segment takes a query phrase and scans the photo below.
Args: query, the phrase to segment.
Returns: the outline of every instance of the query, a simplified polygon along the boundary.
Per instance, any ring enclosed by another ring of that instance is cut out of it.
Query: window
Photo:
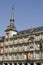
[[[18,43],[20,43],[20,39],[18,37],[17,42]]]
[[[20,43],[23,43],[23,39],[20,39]]]
[[[15,40],[14,44],[17,44],[17,40]]]
[[[40,59],[40,57],[41,55],[39,51],[37,51],[36,54],[36,59]]]
[[[26,46],[25,46],[24,47],[26,52],[28,47]]]
[[[25,42],[28,42],[28,38],[25,38]]]
[[[8,41],[5,41],[5,45],[9,45]]]
[[[43,50],[42,52],[42,60],[43,58]]]
[[[22,52],[22,60],[24,60],[24,54]]]
[[[17,47],[14,47],[14,52],[17,52]]]
[[[24,52],[25,50],[25,46],[23,44],[22,49]]]
[[[1,54],[3,54],[3,48],[1,48]]]
[[[12,54],[12,60],[14,60],[14,54]]]
[[[9,48],[9,52],[12,52],[12,48]]]
[[[14,55],[14,60],[17,60],[17,55]]]
[[[30,50],[33,50],[34,46],[33,48],[34,44],[35,43],[31,43],[29,44]]]
[[[4,60],[7,60],[7,55],[4,55]]]
[[[22,40],[23,38],[23,44],[25,42],[25,38],[23,36]]]
[[[17,47],[17,51],[19,51],[19,44]]]
[[[29,39],[29,40],[33,41],[34,39],[35,38],[31,36]]]
[[[19,47],[19,51],[22,51],[22,47]]]
[[[4,44],[4,43],[2,41],[1,46],[2,48]]]
[[[25,61],[27,58],[27,57],[25,53],[24,55]]]
[[[2,61],[2,55],[0,55],[0,61]]]
[[[9,60],[12,60],[12,55],[9,55]]]
[[[32,51],[31,53],[31,60],[35,59],[34,58],[34,55]]]
[[[19,60],[22,60],[22,57],[20,53],[19,58]]]
[[[19,60],[19,55],[17,53],[17,60]]]

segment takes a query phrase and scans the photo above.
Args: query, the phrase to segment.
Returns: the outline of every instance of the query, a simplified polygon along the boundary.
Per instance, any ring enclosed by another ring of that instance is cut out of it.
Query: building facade
[[[1,37],[0,38],[0,65],[43,65],[43,25],[42,27],[32,28],[27,30],[17,31],[15,26],[14,25],[14,20],[15,22],[14,17],[14,8],[12,8],[12,13],[10,21],[10,24],[5,31],[5,36]]]

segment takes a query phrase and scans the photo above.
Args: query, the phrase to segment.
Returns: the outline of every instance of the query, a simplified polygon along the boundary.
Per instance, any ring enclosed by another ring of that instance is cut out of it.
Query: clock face
[[[38,47],[40,47],[40,44],[38,44]]]
[[[10,35],[12,36],[17,34],[18,33],[14,31],[10,31]]]

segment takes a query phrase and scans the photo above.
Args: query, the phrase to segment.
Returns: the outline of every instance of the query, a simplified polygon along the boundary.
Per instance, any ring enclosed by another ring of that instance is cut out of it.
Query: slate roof
[[[17,30],[17,35],[13,35],[12,39],[13,38],[16,38],[29,35],[33,34],[31,35],[36,34],[43,33],[43,26],[39,27],[38,27],[25,30],[20,31],[18,32]],[[6,36],[2,36],[1,38],[0,36],[0,41],[4,41],[5,37]]]
[[[13,35],[14,39],[15,38],[18,37],[16,38],[24,36],[37,34],[42,33],[43,35],[43,26],[41,27],[33,28],[25,30],[19,31],[17,35]]]

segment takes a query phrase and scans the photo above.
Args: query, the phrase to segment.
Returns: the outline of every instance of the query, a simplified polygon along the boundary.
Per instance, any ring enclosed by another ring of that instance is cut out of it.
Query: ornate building
[[[43,65],[43,27],[32,28],[27,30],[17,31],[15,26],[14,25],[14,20],[15,22],[14,17],[14,10],[12,7],[12,15],[10,20],[10,24],[5,31],[5,36],[1,37],[0,38],[0,65]]]

